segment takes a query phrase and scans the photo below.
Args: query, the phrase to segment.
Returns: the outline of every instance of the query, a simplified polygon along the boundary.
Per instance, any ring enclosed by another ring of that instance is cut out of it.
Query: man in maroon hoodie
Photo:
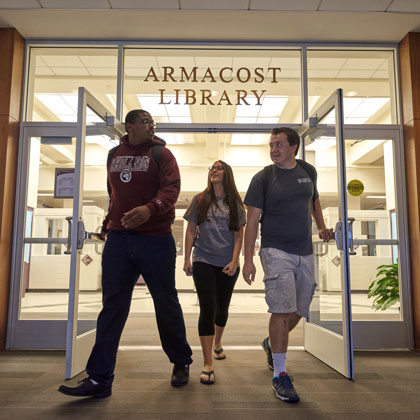
[[[111,151],[112,157],[108,163],[108,183],[110,195],[109,211],[104,221],[101,235],[106,240],[102,260],[102,280],[103,308],[98,318],[96,341],[86,367],[88,376],[75,386],[60,386],[59,391],[67,395],[83,397],[89,396],[106,397],[111,395],[117,353],[120,337],[129,313],[133,288],[140,274],[144,278],[154,302],[157,324],[163,349],[174,366],[171,379],[172,386],[182,386],[188,382],[192,351],[187,342],[184,320],[175,285],[175,271],[176,249],[170,227],[176,214],[174,207],[180,191],[180,174],[175,158],[165,146],[165,142],[154,135],[155,124],[150,114],[143,110],[133,110],[126,115],[125,126],[127,134],[121,138],[120,145]]]

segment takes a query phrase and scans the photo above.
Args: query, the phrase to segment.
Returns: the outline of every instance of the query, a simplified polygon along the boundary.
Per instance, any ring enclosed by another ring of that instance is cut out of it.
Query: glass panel
[[[321,104],[338,88],[343,89],[344,99],[344,124],[397,124],[396,91],[394,69],[394,51],[369,51],[319,50],[309,49],[308,54],[308,79],[309,113]],[[322,122],[326,124],[335,124],[335,118],[333,112]]]
[[[376,277],[379,266],[398,263],[398,245],[380,245],[369,242],[371,240],[398,240],[398,233],[396,221],[397,214],[395,194],[395,178],[393,142],[389,140],[346,139],[346,169],[348,212],[349,218],[354,218],[353,227],[353,237],[356,242],[354,247],[356,255],[350,256],[350,272],[352,296],[352,307],[353,319],[380,320],[400,319],[399,302],[384,310],[373,309],[374,298],[368,298],[369,286]],[[316,166],[318,173],[318,187],[326,225],[333,228],[338,220],[338,204],[336,196],[336,147],[332,138],[320,137],[305,147],[307,159]],[[338,277],[340,265],[339,251],[333,246],[329,246],[327,251],[318,264],[325,267],[320,278],[320,284],[327,293],[333,290]],[[398,275],[397,281],[393,283],[393,289],[399,288]]]
[[[77,118],[77,89],[83,86],[111,111],[115,114],[116,104],[118,53],[117,48],[39,48],[33,47],[30,51],[29,80],[28,84],[27,109],[26,120],[31,121],[56,121],[75,122]],[[87,123],[100,122],[100,119],[89,109]]]
[[[85,148],[83,177],[81,181],[82,193],[81,213],[85,231],[91,233],[100,233],[104,217],[108,211],[109,199],[107,189],[107,172],[106,163],[109,150],[120,142],[106,135],[86,135],[85,140]],[[79,253],[79,297],[77,309],[77,336],[93,328],[95,323],[85,323],[79,321],[91,320],[96,322],[98,315],[102,308],[102,295],[101,282],[102,276],[101,265],[104,242],[92,240],[85,242]]]
[[[301,76],[300,51],[295,50],[205,49],[150,49],[130,48],[125,50],[124,69],[124,115],[131,109],[140,108],[149,111],[157,122],[183,123],[222,123],[255,124],[298,123],[302,121],[301,108]]]
[[[68,235],[68,223],[65,218],[72,215],[72,199],[54,197],[55,172],[57,168],[66,169],[74,168],[75,144],[75,139],[68,138],[67,144],[59,144],[37,137],[30,137],[29,152],[28,183],[27,189],[25,239],[40,238],[45,243],[31,244],[27,242],[24,246],[24,266],[21,285],[20,319],[67,319],[68,290],[70,261],[70,255],[65,253],[66,245],[62,241]]]
[[[338,334],[342,335],[343,331],[342,302],[342,272],[340,262],[341,256],[335,242],[323,243],[318,237],[316,225],[313,220],[313,238],[315,269],[315,279],[318,285],[315,291],[314,297],[310,307],[309,322],[319,325]],[[317,186],[326,226],[333,229],[338,221],[339,201],[337,179],[336,137],[319,137],[305,148],[305,156],[307,161],[316,167],[318,173]],[[318,154],[322,154],[329,164],[327,169],[318,164]]]

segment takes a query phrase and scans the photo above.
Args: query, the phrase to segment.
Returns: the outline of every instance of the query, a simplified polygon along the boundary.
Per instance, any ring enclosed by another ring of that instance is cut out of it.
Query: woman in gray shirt
[[[243,204],[236,187],[231,167],[223,161],[217,161],[209,168],[208,185],[204,191],[194,197],[184,216],[188,223],[185,238],[185,255],[184,270],[187,275],[192,275],[198,295],[200,306],[200,312],[198,328],[204,359],[204,366],[199,381],[204,384],[213,384],[215,380],[212,355],[219,360],[227,358],[222,349],[221,340],[228,317],[228,310],[235,283],[239,274],[239,258],[243,237],[243,228],[246,218]],[[191,252],[194,245],[194,250],[191,264]]]

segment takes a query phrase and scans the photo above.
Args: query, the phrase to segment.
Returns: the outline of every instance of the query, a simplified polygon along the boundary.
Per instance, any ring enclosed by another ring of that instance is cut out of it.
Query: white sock
[[[90,381],[95,385],[99,385],[97,384],[99,383],[94,380],[90,378]]]
[[[287,372],[286,367],[286,353],[272,353],[274,365],[274,375],[272,376],[276,377],[278,376],[283,372]]]

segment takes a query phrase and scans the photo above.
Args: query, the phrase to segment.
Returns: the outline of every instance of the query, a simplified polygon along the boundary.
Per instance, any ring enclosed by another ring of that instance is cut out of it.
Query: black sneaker
[[[287,402],[299,402],[300,399],[292,383],[292,378],[284,372],[282,372],[279,377],[273,377],[272,382],[272,388],[276,395],[278,399]]]
[[[182,386],[187,384],[189,380],[189,365],[185,366],[174,365],[171,380],[171,385],[177,387]]]
[[[88,376],[80,381],[78,381],[77,385],[73,386],[69,386],[61,385],[58,390],[60,392],[66,395],[78,397],[93,397],[102,398],[110,396],[112,393],[111,389],[106,389],[102,388],[99,384],[95,385]]]
[[[274,370],[273,359],[271,348],[269,342],[269,337],[267,337],[261,342],[262,347],[266,353],[267,357],[267,367],[272,370]]]

